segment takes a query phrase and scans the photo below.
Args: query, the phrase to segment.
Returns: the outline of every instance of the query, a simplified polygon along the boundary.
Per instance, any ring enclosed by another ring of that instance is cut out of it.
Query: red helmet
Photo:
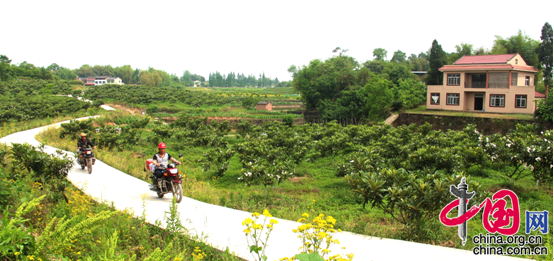
[[[165,143],[160,143],[158,146],[158,148],[162,149],[161,148],[165,149],[166,147]]]

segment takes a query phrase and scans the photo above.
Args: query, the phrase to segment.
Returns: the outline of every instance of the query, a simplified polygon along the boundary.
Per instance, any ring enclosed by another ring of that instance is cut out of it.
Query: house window
[[[447,94],[447,105],[459,105],[459,101],[460,99],[459,94]]]
[[[525,86],[530,86],[530,76],[526,76],[525,81]]]
[[[517,60],[516,58],[515,63],[518,64],[518,59]]]
[[[505,101],[505,95],[490,95],[490,107],[504,107]]]
[[[431,95],[431,99],[430,104],[433,105],[439,105],[440,103],[440,94],[438,93],[432,93]]]
[[[512,73],[511,86],[517,86],[517,83],[518,73]]]
[[[448,74],[447,76],[448,80],[447,85],[454,85],[459,86],[460,84],[460,74]]]
[[[516,95],[516,102],[515,107],[518,108],[526,108],[527,106],[527,95]]]

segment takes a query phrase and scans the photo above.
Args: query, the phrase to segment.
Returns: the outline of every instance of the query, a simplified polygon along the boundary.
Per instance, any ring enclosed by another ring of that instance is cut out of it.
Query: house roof
[[[264,105],[269,104],[272,102],[263,101],[261,101],[256,104],[260,105]]]
[[[116,79],[120,77],[118,77],[110,77],[107,79]]]
[[[538,70],[531,66],[523,66],[507,64],[485,64],[483,65],[446,65],[440,68],[439,67],[439,71],[473,71],[478,70],[476,71],[493,70],[515,70],[522,71],[537,72]]]
[[[538,92],[535,92],[535,98],[546,98],[546,95]]]
[[[453,65],[472,64],[505,64],[511,59],[517,55],[518,54],[501,54],[499,55],[484,55],[468,56],[464,56],[453,63]]]

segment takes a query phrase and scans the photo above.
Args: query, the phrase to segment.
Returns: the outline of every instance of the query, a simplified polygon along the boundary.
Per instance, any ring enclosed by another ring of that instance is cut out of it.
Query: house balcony
[[[464,85],[465,83],[465,88],[486,88],[486,82],[465,82]]]

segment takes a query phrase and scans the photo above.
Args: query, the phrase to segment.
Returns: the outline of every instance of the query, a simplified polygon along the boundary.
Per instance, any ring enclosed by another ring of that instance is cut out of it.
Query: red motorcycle
[[[163,169],[163,176],[160,178],[158,178],[157,189],[158,190],[151,188],[152,191],[156,191],[159,198],[163,198],[164,195],[168,193],[172,193],[175,198],[177,203],[181,202],[183,197],[182,186],[182,179],[181,172],[177,168],[175,164],[171,163],[166,166],[160,165]],[[150,166],[153,161],[151,158],[146,161],[146,166]],[[179,158],[183,157],[180,153]],[[153,174],[150,178],[154,178]]]
[[[91,148],[86,148],[82,150],[79,156],[78,162],[82,169],[83,169],[86,167],[87,167],[88,173],[91,174],[92,172],[92,167],[95,163],[95,160],[94,153]]]

